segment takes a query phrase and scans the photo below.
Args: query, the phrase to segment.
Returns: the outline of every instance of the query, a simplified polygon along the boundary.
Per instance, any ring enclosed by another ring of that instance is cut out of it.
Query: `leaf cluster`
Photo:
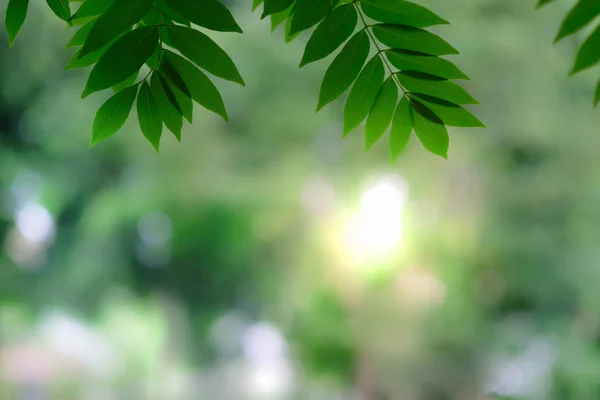
[[[334,56],[322,81],[316,111],[349,92],[345,99],[343,137],[365,121],[366,149],[370,149],[389,130],[390,155],[394,161],[406,146],[413,131],[426,149],[445,158],[449,144],[447,126],[483,127],[482,123],[462,106],[478,103],[466,90],[453,81],[470,78],[445,56],[459,54],[455,48],[426,28],[449,23],[425,7],[403,0],[253,0],[253,10],[262,5],[262,18],[269,18],[273,29],[285,23],[285,38],[289,42],[305,31],[311,30],[299,67]],[[158,153],[164,126],[180,141],[183,122],[193,122],[193,102],[228,120],[228,115],[220,93],[212,79],[218,78],[244,85],[244,81],[230,56],[209,36],[211,31],[242,33],[241,29],[228,8],[218,0],[85,0],[81,2],[62,0],[46,0],[55,15],[77,29],[66,47],[77,48],[66,68],[92,67],[81,97],[110,89],[114,92],[98,111],[93,124],[91,146],[110,137],[124,125],[135,105],[141,131]],[[6,28],[11,47],[26,18],[29,0],[9,0],[6,17]]]

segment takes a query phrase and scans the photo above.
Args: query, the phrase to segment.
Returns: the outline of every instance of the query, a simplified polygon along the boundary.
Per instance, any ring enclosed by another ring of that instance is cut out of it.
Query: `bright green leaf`
[[[380,56],[376,54],[366,65],[361,72],[351,90],[346,102],[344,109],[344,121],[343,136],[345,136],[360,124],[368,115],[376,99],[384,80],[384,66]]]
[[[331,54],[349,38],[357,25],[358,16],[355,8],[351,3],[334,9],[329,16],[322,21],[312,34],[306,46],[305,51],[300,66],[301,67],[307,64],[324,58]]]
[[[168,85],[164,86],[160,79],[160,75],[155,73],[152,75],[150,87],[152,95],[156,103],[161,118],[167,128],[174,134],[178,141],[181,141],[181,133],[183,122],[181,113],[175,108],[172,102],[168,97],[166,91],[167,90],[172,92]]]
[[[95,21],[93,20],[84,25],[78,29],[66,46],[67,48],[70,47],[79,46],[83,45],[89,34],[92,28]]]
[[[125,123],[129,115],[136,97],[138,90],[138,86],[131,86],[115,94],[106,101],[99,109],[96,114],[93,126],[93,131],[90,146],[94,146],[99,142],[106,139],[116,133]]]
[[[388,50],[385,54],[392,65],[400,70],[405,70],[425,73],[447,79],[468,79],[470,78],[459,69],[451,62],[436,56],[426,55],[405,50]]]
[[[349,40],[338,55],[335,58],[325,74],[321,87],[317,109],[318,111],[327,104],[336,99],[347,90],[350,85],[356,80],[368,56],[370,47],[370,42],[367,35],[364,31],[360,31]]]
[[[392,126],[389,137],[389,142],[390,158],[392,163],[396,161],[400,154],[403,152],[407,145],[413,128],[410,112],[410,102],[406,96],[404,96],[396,108],[393,119]]]
[[[244,82],[234,63],[224,50],[205,34],[191,28],[172,25],[168,27],[169,36],[174,47],[190,60],[208,72],[218,77],[244,85]]]
[[[362,0],[360,3],[362,9],[367,16],[377,21],[382,22],[409,26],[421,28],[435,25],[446,24],[450,23],[443,19],[428,9],[424,7],[408,1],[398,0]]]
[[[321,20],[327,16],[328,10],[328,3],[324,0],[298,0],[295,11],[291,19],[290,35],[301,32],[310,28],[321,21]]]
[[[478,104],[478,102],[462,87],[450,81],[433,76],[417,72],[403,71],[396,75],[403,87],[410,92],[422,93],[448,101],[459,105],[464,104]]]
[[[108,88],[126,79],[131,75],[140,69],[155,50],[158,45],[158,27],[143,27],[134,30],[126,34],[115,42],[100,58],[92,70],[83,93],[82,98],[94,92]]]
[[[556,42],[565,37],[577,32],[586,26],[595,18],[600,14],[600,2],[597,0],[579,0],[577,4],[570,10],[563,22],[559,30],[559,32],[554,42]]]
[[[434,114],[442,120],[444,124],[448,126],[467,127],[480,127],[485,128],[485,125],[471,113],[459,105],[430,96],[412,92],[411,97],[413,101],[417,101],[433,111]]]
[[[440,37],[423,29],[399,25],[383,24],[377,24],[372,27],[375,37],[385,45],[391,48],[415,51],[421,53],[438,56],[452,54],[458,54],[458,51]]]
[[[288,19],[289,15],[290,15],[289,10],[284,10],[284,11],[270,15],[271,25],[271,32],[273,32],[284,22]]]
[[[8,7],[7,5],[5,24],[8,35],[9,42],[9,46],[12,47],[17,36],[26,18],[27,12],[28,10],[29,0],[9,0]]]
[[[134,24],[141,20],[151,9],[153,4],[153,0],[118,0],[113,3],[96,21],[89,34],[81,50],[80,57],[85,55],[103,47],[113,39],[127,30]]]
[[[166,51],[164,56],[168,63],[175,68],[183,79],[190,92],[192,99],[207,109],[214,112],[222,117],[226,122],[228,119],[227,113],[221,95],[216,87],[204,73],[190,62],[170,51]]]
[[[217,0],[166,0],[167,5],[183,17],[193,23],[211,30],[227,32],[243,32],[237,23],[229,10],[222,3]]]
[[[139,125],[144,135],[153,146],[158,154],[159,150],[160,140],[162,133],[162,129],[163,123],[159,114],[160,111],[152,95],[150,87],[145,80],[139,91],[137,102],[137,110]]]
[[[394,79],[390,77],[385,81],[378,94],[375,102],[368,116],[365,129],[366,150],[369,150],[381,137],[385,132],[390,124],[398,101],[398,87]]]
[[[432,153],[447,159],[447,155],[449,144],[449,138],[447,130],[442,121],[429,109],[417,102],[412,102],[410,111],[413,127],[417,136],[425,148]]]

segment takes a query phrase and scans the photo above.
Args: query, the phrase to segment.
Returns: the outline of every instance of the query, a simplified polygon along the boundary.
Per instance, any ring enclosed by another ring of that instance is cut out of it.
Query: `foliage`
[[[458,50],[425,28],[449,23],[423,6],[403,0],[264,0],[262,18],[270,17],[273,27],[286,23],[286,41],[316,26],[307,42],[300,67],[326,58],[341,48],[326,71],[320,90],[317,111],[342,96],[351,87],[345,104],[343,135],[347,135],[366,119],[365,132],[367,151],[383,136],[390,126],[390,156],[394,161],[403,150],[413,130],[428,151],[446,158],[449,142],[447,126],[480,127],[485,126],[462,105],[478,102],[453,80],[469,79],[467,75],[443,56],[458,54]],[[125,123],[135,102],[141,131],[158,153],[163,125],[180,140],[183,119],[192,122],[192,101],[228,120],[228,115],[219,90],[205,72],[222,79],[246,85],[230,56],[201,29],[224,32],[243,32],[228,8],[218,0],[204,0],[201,5],[193,0],[84,0],[72,14],[75,1],[47,0],[53,13],[70,25],[79,27],[66,46],[79,48],[67,64],[66,69],[93,66],[82,97],[111,88],[115,93],[99,108],[94,122],[91,142],[92,146],[116,133]],[[29,4],[28,0],[9,0],[6,17],[6,29],[12,46],[25,20]],[[256,0],[252,7],[257,8],[263,1]]]

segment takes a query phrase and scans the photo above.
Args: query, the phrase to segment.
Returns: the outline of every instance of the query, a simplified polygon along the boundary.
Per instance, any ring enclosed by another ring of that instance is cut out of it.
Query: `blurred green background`
[[[600,399],[600,177],[599,112],[591,108],[595,72],[568,79],[567,74],[581,37],[570,38],[554,48],[551,43],[569,1],[535,11],[535,0],[420,0],[453,24],[435,29],[462,52],[452,59],[473,79],[465,84],[482,105],[472,108],[488,129],[451,129],[449,161],[428,154],[414,137],[398,163],[390,166],[385,139],[366,155],[361,129],[341,140],[342,100],[315,115],[316,98],[327,61],[297,69],[308,33],[286,45],[281,28],[274,33],[246,1],[228,1],[245,34],[215,34],[213,38],[231,54],[248,86],[244,88],[219,80],[230,116],[229,124],[197,106],[194,124],[184,128],[182,144],[165,132],[159,157],[145,140],[134,117],[113,138],[89,150],[93,114],[109,93],[79,99],[88,71],[63,71],[72,51],[63,48],[71,34],[42,2],[34,2],[15,48],[9,50],[4,31],[0,36],[0,131],[0,400],[135,400],[244,399],[375,400]]]

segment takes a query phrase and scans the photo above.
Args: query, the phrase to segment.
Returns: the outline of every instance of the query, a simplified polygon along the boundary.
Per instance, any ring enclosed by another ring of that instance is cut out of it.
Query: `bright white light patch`
[[[29,203],[18,210],[15,219],[17,228],[22,236],[31,242],[36,243],[42,243],[48,241],[54,233],[54,224],[51,216],[47,209],[36,203]]]
[[[261,323],[251,327],[243,334],[243,347],[245,358],[257,363],[272,364],[277,363],[285,358],[286,350],[286,344],[285,340],[279,331],[269,324]]]

